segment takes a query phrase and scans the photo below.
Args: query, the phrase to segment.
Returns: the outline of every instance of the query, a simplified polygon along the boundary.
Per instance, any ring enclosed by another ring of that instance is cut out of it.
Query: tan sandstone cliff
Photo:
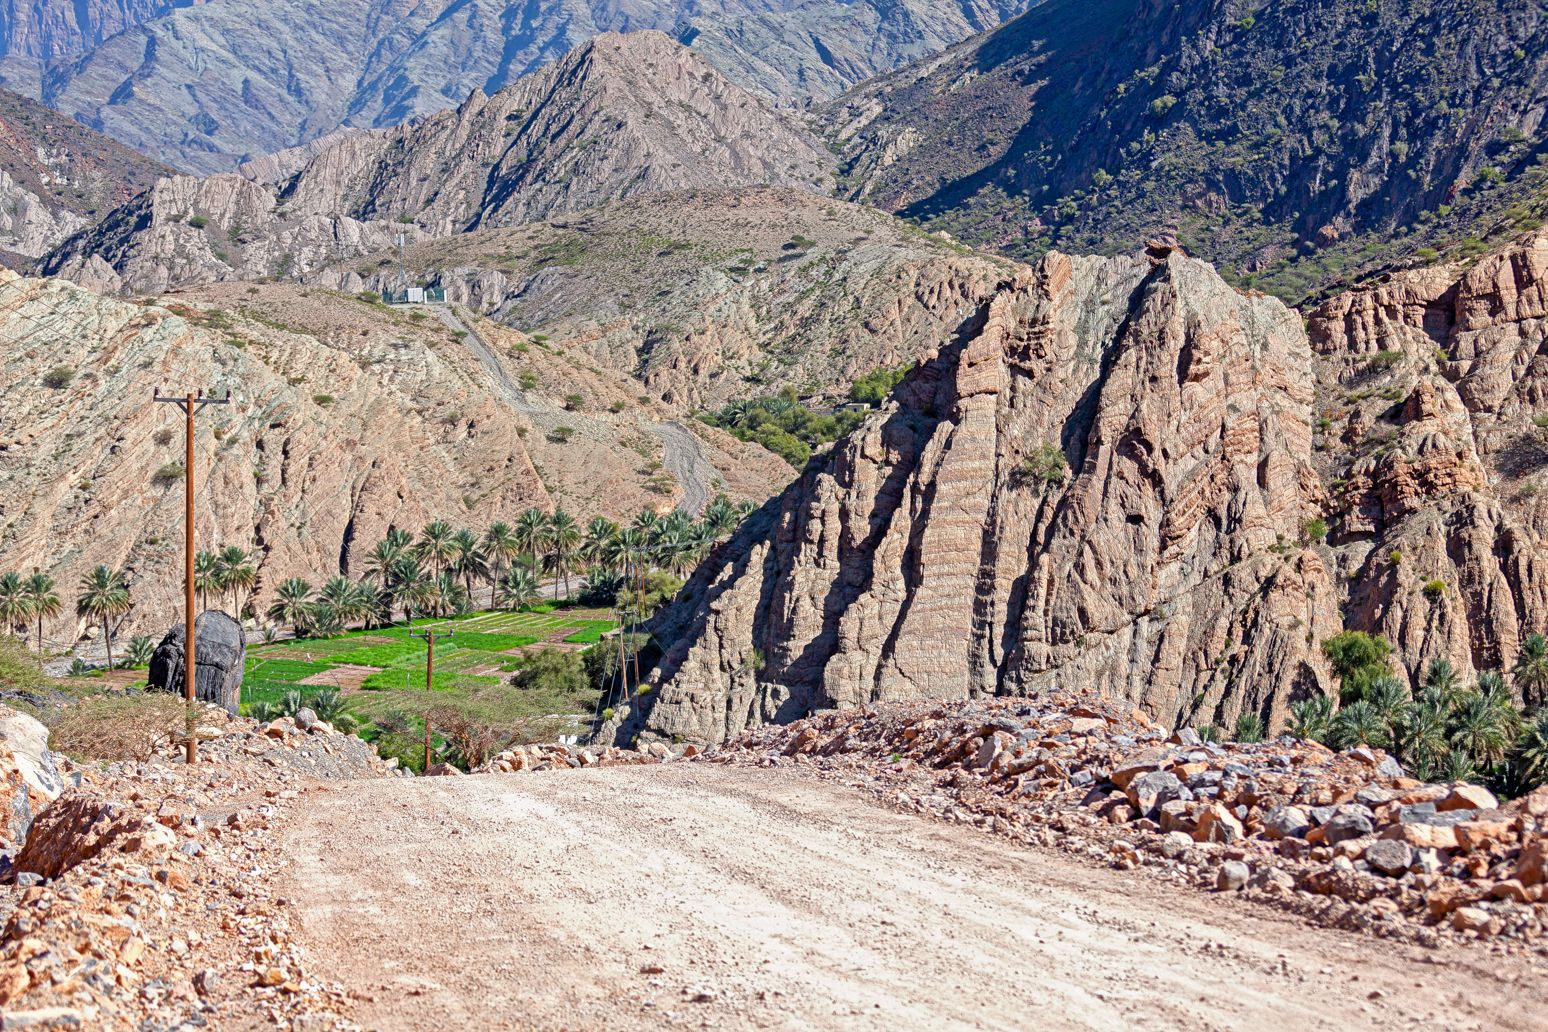
[[[1330,688],[1318,642],[1342,628],[1330,552],[1300,542],[1304,523],[1320,511],[1324,490],[1312,463],[1313,358],[1297,316],[1276,301],[1237,293],[1204,264],[1173,254],[1161,260],[1049,257],[986,305],[977,324],[930,358],[885,408],[763,510],[693,580],[656,629],[671,645],[654,677],[662,687],[621,733],[718,740],[752,723],[793,718],[813,709],[879,700],[1028,692],[1059,683],[1106,689],[1140,704],[1162,721],[1230,722],[1247,709],[1278,722],[1291,698]]]

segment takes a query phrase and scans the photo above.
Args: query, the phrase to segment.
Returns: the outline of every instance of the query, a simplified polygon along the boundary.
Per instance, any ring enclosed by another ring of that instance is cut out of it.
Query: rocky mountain
[[[824,100],[837,96],[855,84],[930,55],[1000,23],[1031,5],[1025,0],[812,0],[793,8],[756,13],[711,13],[688,18],[676,27],[677,38],[704,54],[709,62],[749,90],[777,100]]]
[[[0,58],[27,58],[43,62],[80,54],[102,43],[118,33],[182,6],[189,6],[203,0],[3,0],[0,4]]]
[[[402,311],[317,289],[283,285],[218,286],[141,304],[103,298],[63,281],[28,279],[0,270],[0,338],[14,343],[0,356],[9,393],[0,416],[0,570],[40,567],[70,589],[98,562],[127,571],[137,606],[127,628],[162,630],[180,595],[183,450],[180,416],[150,399],[157,385],[231,393],[232,405],[205,410],[196,444],[196,475],[203,491],[197,531],[206,547],[235,543],[254,550],[261,571],[260,602],[287,576],[314,582],[341,571],[361,575],[364,554],[390,526],[416,528],[435,518],[475,527],[533,505],[619,518],[717,491],[761,501],[789,469],[776,457],[707,427],[677,423],[675,410],[640,400],[637,384],[578,355],[538,345],[523,335],[448,312]]]
[[[1026,257],[1050,248],[1119,254],[1147,237],[1169,233],[1236,282],[1255,283],[1293,301],[1394,263],[1426,264],[1452,252],[1472,257],[1548,215],[1539,163],[1548,79],[1548,20],[1536,0],[1468,0],[1459,4],[1297,0],[1265,5],[1243,0],[1054,0],[958,47],[861,86],[826,109],[823,124],[846,149],[850,195],[926,219],[967,239]]]
[[[794,719],[815,709],[893,699],[962,698],[1076,683],[1130,699],[1163,722],[1231,720],[1244,709],[1279,718],[1292,698],[1330,687],[1317,642],[1341,629],[1335,572],[1324,553],[1297,540],[1324,498],[1310,452],[1316,377],[1298,317],[1274,300],[1238,294],[1202,263],[1180,257],[1096,259],[1053,254],[984,303],[977,319],[925,361],[882,410],[746,524],[729,547],[703,567],[656,627],[668,647],[647,712],[632,718],[646,734],[718,741],[753,723]]]
[[[906,365],[956,331],[1017,270],[1016,264],[950,244],[881,212],[787,188],[646,195],[541,223],[468,233],[412,244],[404,252],[410,281],[442,285],[450,298],[500,324],[586,355],[605,367],[629,371],[655,396],[692,411],[791,387],[804,397],[842,402],[852,381],[879,368]],[[389,249],[314,274],[312,281],[347,292],[388,290],[401,282],[397,254]]]
[[[1280,727],[1290,700],[1331,688],[1319,643],[1346,628],[1379,634],[1393,644],[1400,674],[1414,684],[1433,659],[1448,659],[1465,679],[1513,664],[1524,636],[1548,627],[1548,568],[1541,558],[1548,518],[1540,493],[1548,461],[1540,330],[1548,311],[1548,233],[1468,265],[1397,274],[1328,301],[1302,320],[1275,300],[1231,289],[1204,264],[1179,256],[1080,260],[1053,253],[983,304],[979,319],[922,365],[883,408],[748,523],[657,621],[666,652],[652,678],[662,684],[620,734],[720,740],[753,723],[791,720],[815,709],[887,700],[1033,693],[1052,686],[1094,687],[1134,702],[1165,724],[1231,724],[1247,710]]]
[[[492,94],[607,32],[673,31],[704,46],[706,55],[745,87],[788,101],[827,97],[865,76],[892,68],[992,25],[1024,6],[1022,0],[872,0],[855,4],[790,0],[551,0],[519,4],[506,0],[217,0],[193,5],[165,0],[94,0],[68,5],[51,1],[33,5],[10,25],[0,18],[0,83],[33,95],[88,125],[195,174],[227,171],[242,161],[308,142],[341,126],[382,129],[458,106],[474,91]]]
[[[123,204],[170,170],[161,164],[93,132],[35,102],[5,90],[0,90],[0,262],[20,263],[25,259],[38,257],[107,212]]]
[[[1332,541],[1342,544],[1351,585],[1347,605],[1351,625],[1381,634],[1395,645],[1412,675],[1434,658],[1448,659],[1462,672],[1510,667],[1522,636],[1548,627],[1548,570],[1542,551],[1548,532],[1548,503],[1540,496],[1548,473],[1548,363],[1539,353],[1548,305],[1548,235],[1539,234],[1473,264],[1401,273],[1328,301],[1308,315],[1309,335],[1322,367],[1318,417],[1318,464],[1328,485]]]
[[[43,263],[44,270],[104,290],[158,291],[179,284],[299,274],[390,245],[401,232],[417,239],[516,224],[639,194],[706,186],[792,185],[821,190],[829,188],[828,154],[794,119],[768,109],[664,34],[603,35],[491,98],[476,92],[460,107],[409,126],[379,132],[344,134],[277,187],[239,174],[168,178],[94,229],[72,240]]]

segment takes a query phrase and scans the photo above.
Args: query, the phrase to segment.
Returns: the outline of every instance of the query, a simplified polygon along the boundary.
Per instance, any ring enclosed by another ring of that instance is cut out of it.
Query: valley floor
[[[1535,973],[1526,961],[1472,946],[1431,951],[1305,925],[1258,906],[1084,863],[1050,850],[1020,848],[981,831],[884,810],[845,787],[794,772],[695,764],[350,783],[312,796],[283,834],[288,863],[279,887],[299,919],[301,944],[359,1003],[356,1019],[370,1029],[495,1028],[1086,1029],[1279,1029],[1307,1023],[1347,1028],[1548,1029],[1548,1015],[1521,1006]]]

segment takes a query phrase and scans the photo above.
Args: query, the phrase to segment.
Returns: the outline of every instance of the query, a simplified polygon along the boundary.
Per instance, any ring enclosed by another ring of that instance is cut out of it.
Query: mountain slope
[[[37,103],[0,88],[0,256],[37,257],[106,212],[121,205],[170,170],[159,163],[95,133]]]
[[[170,11],[179,4],[179,0],[0,0],[0,57],[20,56],[44,61],[81,53],[122,31]]]
[[[459,108],[398,129],[344,135],[277,187],[234,174],[171,178],[50,256],[42,268],[101,290],[157,291],[179,284],[303,273],[390,245],[400,231],[415,239],[515,224],[620,198],[699,186],[787,185],[826,190],[830,155],[789,116],[776,114],[661,33],[602,36],[490,98],[477,92]]]
[[[1468,0],[1455,4],[1300,0],[1264,5],[1228,0],[1054,0],[959,47],[857,89],[825,111],[825,125],[847,146],[850,190],[859,197],[932,220],[966,238],[1025,256],[1046,249],[1122,251],[1148,235],[1173,233],[1192,251],[1293,299],[1393,260],[1386,242],[1397,236],[1398,256],[1456,245],[1482,250],[1467,238],[1490,231],[1509,233],[1541,215],[1533,173],[1546,112],[1539,99],[1548,85],[1548,18],[1536,0]]]
[[[648,195],[542,223],[500,230],[484,230],[411,245],[404,254],[411,280],[443,285],[449,297],[495,321],[560,347],[581,350],[606,367],[631,371],[648,390],[671,403],[697,410],[788,388],[826,403],[844,401],[851,382],[877,369],[906,365],[956,331],[1018,266],[944,242],[880,212],[789,188]],[[396,253],[385,251],[315,273],[312,281],[351,293],[395,287],[400,277]]]
[[[1028,0],[812,0],[792,9],[750,14],[706,14],[686,19],[675,30],[676,37],[703,53],[708,61],[747,89],[774,99],[821,100],[832,98],[859,82],[939,51],[995,25],[1029,7]]]
[[[639,401],[637,383],[568,352],[536,347],[522,335],[475,322],[491,353],[483,357],[465,335],[420,311],[397,311],[322,290],[283,285],[213,287],[142,305],[101,297],[62,281],[25,279],[0,269],[0,339],[15,342],[0,358],[8,390],[0,426],[0,569],[44,569],[68,591],[98,562],[128,571],[136,605],[130,628],[161,631],[179,599],[182,429],[170,407],[151,402],[156,387],[230,392],[232,404],[203,414],[195,453],[202,496],[199,532],[206,547],[234,544],[253,549],[260,569],[259,610],[285,577],[299,576],[316,584],[333,573],[361,574],[364,554],[391,525],[415,530],[433,518],[477,527],[532,506],[561,505],[579,517],[627,518],[644,508],[667,509],[684,493],[662,469],[669,458],[657,433],[679,413]],[[706,488],[761,501],[786,466],[767,452],[700,425],[692,440],[714,478]],[[530,376],[531,389],[509,386]]]

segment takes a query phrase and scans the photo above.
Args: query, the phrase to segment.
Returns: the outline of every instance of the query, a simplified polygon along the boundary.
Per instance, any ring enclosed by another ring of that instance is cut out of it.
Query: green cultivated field
[[[345,690],[351,711],[368,718],[401,693],[425,694],[426,643],[401,624],[393,627],[345,633],[331,637],[259,644],[249,648],[242,691],[243,710],[262,703],[278,704],[288,692],[299,692],[304,700],[330,687]],[[435,673],[431,691],[457,694],[503,683],[520,664],[523,654],[536,653],[542,643],[594,644],[617,625],[605,611],[556,607],[546,603],[524,612],[482,612],[459,618],[415,620],[412,628],[454,632],[451,637],[436,640]],[[535,709],[554,701],[532,699]]]

